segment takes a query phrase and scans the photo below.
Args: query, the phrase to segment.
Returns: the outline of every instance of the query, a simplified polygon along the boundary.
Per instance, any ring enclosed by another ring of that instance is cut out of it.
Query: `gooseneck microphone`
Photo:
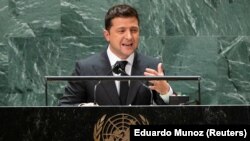
[[[102,80],[99,80],[94,86],[94,95],[93,93],[94,99],[94,105],[97,105],[96,99],[96,95],[97,87],[101,84]],[[105,75],[107,75],[112,72],[117,71],[119,67],[120,68],[121,67],[119,63],[117,61],[113,66],[111,70]]]
[[[96,91],[97,87],[97,85],[98,87],[101,82],[101,80],[100,80],[95,84],[94,89],[94,105],[97,105],[96,98]]]
[[[153,93],[151,89],[145,84],[143,82],[139,81],[142,85],[143,86],[149,90],[150,92],[150,105],[153,105]],[[124,70],[123,71],[120,65],[121,64],[118,64],[117,68],[113,69],[114,71],[113,72],[117,74],[122,73],[125,75],[129,76]]]

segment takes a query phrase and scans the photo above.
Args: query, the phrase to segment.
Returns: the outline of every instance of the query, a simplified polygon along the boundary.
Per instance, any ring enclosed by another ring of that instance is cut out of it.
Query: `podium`
[[[86,141],[97,140],[101,141],[115,134],[120,134],[114,130],[122,127],[122,129],[128,128],[130,124],[151,125],[187,125],[191,126],[208,125],[250,125],[250,106],[209,106],[197,105],[195,106],[179,105],[177,106],[122,106],[114,107],[110,106],[90,107],[1,107],[0,110],[1,114],[0,119],[0,140],[25,140],[29,141],[40,140],[42,141],[47,140],[59,140],[61,141],[76,140]]]

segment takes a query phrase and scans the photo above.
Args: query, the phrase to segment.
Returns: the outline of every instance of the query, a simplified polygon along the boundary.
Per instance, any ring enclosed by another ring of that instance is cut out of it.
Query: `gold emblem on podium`
[[[106,114],[101,117],[97,122],[94,127],[94,129],[93,136],[95,141],[118,141],[116,140],[123,141],[129,141],[129,132],[130,134],[129,126],[132,125],[149,125],[149,123],[147,119],[143,116],[139,114],[138,117],[133,116],[128,114],[122,113],[118,114],[117,114],[108,118],[107,119]]]

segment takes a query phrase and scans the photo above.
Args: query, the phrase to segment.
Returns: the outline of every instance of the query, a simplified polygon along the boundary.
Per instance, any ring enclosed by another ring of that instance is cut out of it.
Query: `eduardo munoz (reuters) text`
[[[185,130],[178,128],[170,130],[168,129],[154,130],[150,129],[134,128],[132,132],[131,136],[136,137],[203,137],[207,138],[218,137],[234,137],[247,138],[247,131],[246,129],[238,130],[224,129],[226,130],[217,129],[213,128],[209,128],[205,130]]]

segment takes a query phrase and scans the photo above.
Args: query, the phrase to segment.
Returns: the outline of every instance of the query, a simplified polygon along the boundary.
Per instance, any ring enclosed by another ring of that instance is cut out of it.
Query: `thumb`
[[[157,69],[159,75],[164,75],[164,73],[163,64],[161,63],[159,63]]]

